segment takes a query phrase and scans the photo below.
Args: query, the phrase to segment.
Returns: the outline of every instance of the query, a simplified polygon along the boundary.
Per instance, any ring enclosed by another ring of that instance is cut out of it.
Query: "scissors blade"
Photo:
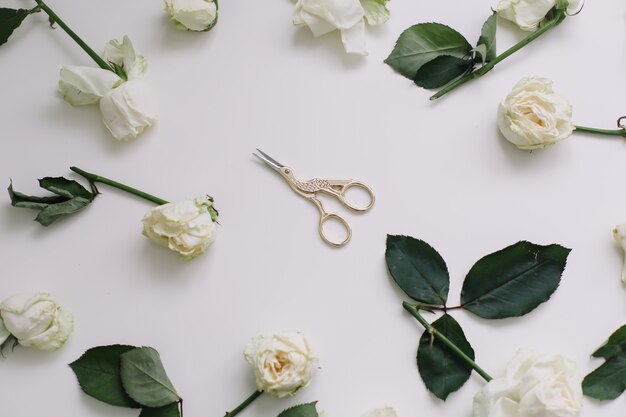
[[[274,170],[279,170],[285,166],[281,164],[271,157],[259,149],[258,148],[256,149],[261,155],[254,153],[253,154],[264,162],[271,166]]]

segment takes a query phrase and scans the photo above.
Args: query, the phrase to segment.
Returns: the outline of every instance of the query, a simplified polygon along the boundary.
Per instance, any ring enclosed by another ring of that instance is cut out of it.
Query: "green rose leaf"
[[[496,57],[496,40],[497,18],[497,13],[493,12],[491,16],[487,19],[483,25],[476,49],[479,54],[483,64],[492,60]],[[477,48],[483,44],[485,48],[483,53],[482,47],[480,51]]]
[[[441,55],[447,55],[459,58],[463,58],[469,54],[472,48],[466,38],[453,29],[445,25],[437,23],[423,23],[412,26],[404,31],[399,37],[393,50],[385,62],[402,75],[413,80],[418,70],[426,63]]]
[[[419,302],[432,305],[446,305],[449,287],[449,275],[445,262],[438,252],[425,242],[408,236],[388,235],[386,243],[387,247],[385,256],[388,269],[394,280],[403,291],[410,297]]]
[[[420,339],[417,354],[417,365],[421,376],[428,390],[440,399],[445,401],[449,395],[462,387],[471,375],[472,367],[462,360],[446,346],[437,339],[433,339],[429,332],[424,332]],[[434,328],[449,339],[470,358],[474,360],[474,350],[468,342],[462,329],[456,320],[447,313],[431,324]]]
[[[463,58],[459,58],[447,55],[441,55],[426,63],[418,70],[413,81],[419,86],[428,89],[438,88],[445,85],[464,74],[473,67],[474,63],[471,59]]]
[[[52,192],[57,195],[40,197],[36,196],[29,196],[14,190],[11,183],[8,188],[12,206],[40,210],[35,220],[45,227],[66,215],[73,214],[81,210],[91,203],[96,195],[95,191],[91,192],[86,189],[78,182],[61,177],[47,177],[39,180],[40,187]]]
[[[316,409],[316,402],[309,403],[298,405],[287,409],[281,412],[277,417],[318,417],[318,413]]]
[[[74,372],[81,388],[86,394],[108,404],[116,406],[132,408],[140,408],[139,404],[131,399],[126,393],[122,385],[120,373],[120,355],[136,348],[134,346],[118,345],[96,347],[88,350],[78,359],[69,365]]]
[[[488,255],[479,260],[470,270],[464,281],[461,294],[461,304],[463,308],[481,317],[489,319],[496,319],[521,316],[528,313],[550,298],[559,285],[562,273],[565,267],[568,255],[571,250],[556,244],[541,246],[526,241],[522,241],[494,253]]]
[[[612,334],[607,342],[601,347],[593,353],[593,357],[605,359],[605,363],[584,378],[582,385],[583,387],[583,393],[587,396],[600,400],[612,400],[620,396],[626,389],[626,324]]]
[[[390,0],[360,0],[361,5],[364,10],[366,19],[368,24],[373,26],[381,24],[387,21],[390,17],[390,13],[385,4]]]
[[[6,43],[14,30],[18,28],[26,17],[32,12],[26,9],[20,9],[0,8],[0,45]]]
[[[148,347],[144,347],[131,350],[121,355],[121,373],[122,383],[126,392],[132,399],[145,406],[150,407],[161,407],[179,401],[180,398],[168,377],[163,366],[158,353],[155,349]]]
[[[180,417],[180,412],[179,407],[177,402],[165,406],[156,408],[144,407],[138,417]]]

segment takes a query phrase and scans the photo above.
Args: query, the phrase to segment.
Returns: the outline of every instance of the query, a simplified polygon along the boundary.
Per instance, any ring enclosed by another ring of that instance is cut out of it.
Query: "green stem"
[[[60,19],[58,15],[53,11],[41,0],[35,0],[39,7],[71,37],[102,69],[109,70],[115,72],[111,66],[90,47],[73,31],[66,25],[64,21]]]
[[[226,413],[224,417],[233,417],[243,410],[263,393],[262,391],[255,391],[254,393],[244,400],[241,404],[231,411]]]
[[[155,203],[159,205],[167,204],[169,202],[167,201],[149,194],[142,191],[126,185],[98,175],[87,172],[79,168],[75,167],[70,167],[70,170],[82,176],[88,180],[92,184],[97,182],[109,185],[132,194],[138,196],[147,200]]]
[[[431,335],[436,338],[445,345],[470,366],[484,379],[488,382],[492,380],[492,377],[487,373],[473,360],[468,356],[449,339],[438,331],[420,315],[418,310],[415,306],[410,304],[407,302],[403,302],[403,307],[415,318],[419,321]]]
[[[596,134],[614,136],[619,136],[626,137],[626,128],[619,129],[615,130],[603,129],[599,129],[575,125],[575,131],[580,132]]]
[[[547,22],[536,31],[531,34],[477,70],[470,73],[462,77],[451,83],[429,98],[431,100],[435,100],[471,80],[481,77],[502,61],[537,38],[563,21],[566,17],[565,10],[556,10],[554,17]]]

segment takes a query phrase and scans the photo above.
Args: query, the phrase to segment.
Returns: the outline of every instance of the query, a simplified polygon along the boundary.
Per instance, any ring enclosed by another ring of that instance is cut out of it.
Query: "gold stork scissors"
[[[317,197],[317,193],[324,193],[336,198],[344,205],[350,209],[357,212],[364,212],[370,209],[374,205],[375,197],[371,188],[363,183],[349,179],[314,179],[306,181],[302,181],[296,178],[291,168],[283,165],[262,151],[257,148],[259,154],[253,153],[253,154],[279,173],[296,193],[315,204],[320,213],[320,219],[318,228],[321,238],[328,244],[335,247],[340,247],[345,245],[350,241],[352,234],[351,228],[347,221],[337,214],[326,212],[321,201]],[[347,236],[342,242],[334,242],[327,238],[324,233],[324,223],[330,219],[334,219],[338,221],[343,225],[347,232]],[[345,195],[347,190],[355,187],[360,188],[366,191],[369,195],[370,201],[366,206],[362,207],[357,206],[351,203],[347,200]]]

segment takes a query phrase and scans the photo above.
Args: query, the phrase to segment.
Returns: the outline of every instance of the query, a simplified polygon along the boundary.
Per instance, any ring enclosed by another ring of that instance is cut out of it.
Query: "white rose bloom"
[[[4,324],[0,314],[0,348],[4,342],[8,339],[11,334],[10,333]]]
[[[99,68],[76,66],[62,66],[60,72],[60,78],[58,88],[60,93],[67,102],[74,106],[79,106],[97,103],[101,98],[111,90],[123,82],[121,78],[111,71]]]
[[[105,125],[114,137],[119,140],[127,140],[135,137],[147,127],[151,126],[157,119],[153,97],[150,90],[144,82],[140,80],[144,73],[147,65],[143,56],[137,55],[129,38],[125,36],[122,43],[116,40],[110,41],[105,47],[102,59],[123,69],[127,76],[127,82],[111,71],[100,68],[72,66],[63,66],[60,71],[59,91],[65,100],[75,106],[99,103]]]
[[[621,276],[622,282],[626,285],[626,224],[622,224],[617,226],[613,229],[613,234],[614,238],[620,245],[622,249],[625,253],[623,266]]]
[[[365,36],[365,22],[364,20],[365,12],[359,0],[298,0],[295,11],[293,15],[293,23],[296,25],[305,25],[309,27],[315,38],[335,30],[340,30],[343,44],[346,52],[360,55],[367,55]]]
[[[148,211],[143,218],[143,234],[158,244],[177,252],[185,259],[191,259],[203,253],[215,241],[216,229],[215,220],[217,213],[213,207],[213,203],[208,197],[186,199],[178,202],[165,204],[154,208]]]
[[[131,42],[128,36],[124,36],[122,43],[115,39],[108,42],[105,46],[103,58],[106,62],[112,63],[123,68],[129,80],[141,78],[145,72],[147,64],[143,56],[137,55]]]
[[[389,11],[386,6],[387,0],[359,0],[364,10],[366,20],[368,24],[373,26],[385,23],[389,19],[390,15]]]
[[[54,351],[62,347],[73,330],[73,315],[57,305],[49,295],[44,293],[39,293],[32,295],[17,295],[4,300],[0,305],[0,315],[7,329],[17,340],[21,345],[39,350]]]
[[[171,15],[170,19],[179,30],[204,31],[210,30],[215,25],[218,14],[217,4],[212,0],[165,0],[166,11]]]
[[[553,9],[557,4],[557,0],[500,0],[496,11],[500,17],[513,22],[523,30],[530,31],[536,31],[540,24],[545,18],[549,11]],[[567,12],[574,12],[578,7],[579,0],[569,0],[567,8]]]
[[[126,140],[134,138],[138,135],[147,127],[151,126],[157,119],[154,101],[152,97],[152,93],[148,86],[141,80],[132,80],[124,83],[106,94],[100,101],[100,108],[104,124],[115,138],[119,140]]]
[[[542,354],[528,350],[519,350],[507,366],[506,377],[493,379],[474,397],[473,412],[472,417],[576,417],[580,415],[582,404],[582,378],[576,364],[560,355],[554,354]]]
[[[289,395],[293,395],[309,384],[316,368],[317,360],[306,338],[298,333],[274,333],[255,337],[245,348],[244,355],[254,371],[258,391],[267,392],[279,398]]]
[[[575,127],[572,122],[572,107],[567,99],[553,91],[551,80],[544,78],[528,77],[520,80],[501,103],[498,108],[497,121],[499,129],[506,139],[521,149],[528,150],[540,148],[553,144],[570,136]]]

